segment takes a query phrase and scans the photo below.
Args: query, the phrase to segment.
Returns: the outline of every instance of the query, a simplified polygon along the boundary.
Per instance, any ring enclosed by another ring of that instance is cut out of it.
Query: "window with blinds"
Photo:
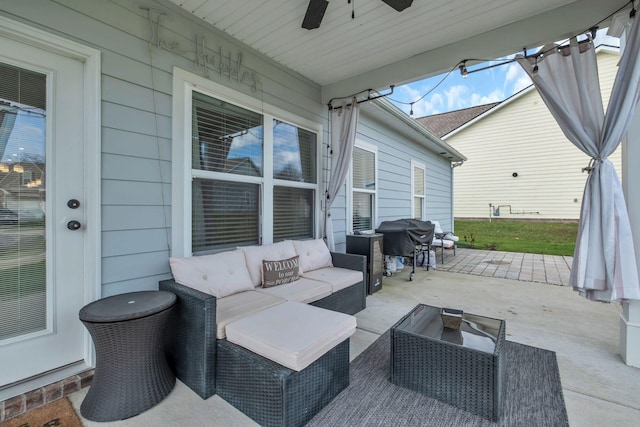
[[[425,184],[425,171],[423,167],[418,166],[414,165],[413,168],[413,215],[414,219],[424,220]]]
[[[194,254],[205,253],[220,249],[234,248],[238,246],[260,244],[260,186],[256,184],[219,180],[193,179],[192,198],[193,202],[192,215],[192,247]]]
[[[0,62],[0,257],[2,264],[0,271],[0,341],[13,338],[46,329],[47,299],[47,278],[45,206],[46,202],[46,123],[47,79],[45,75]]]
[[[314,235],[314,219],[315,205],[314,207],[315,194],[314,190],[301,188],[277,186],[274,189],[274,215],[273,238],[274,242],[290,239],[299,239],[312,238]]]
[[[197,92],[193,92],[192,121],[192,167],[199,170],[253,176],[263,176],[263,134],[262,115],[216,99]]]
[[[280,180],[274,188],[273,209],[273,242],[289,239],[301,239],[314,237],[315,187],[317,180],[317,155],[316,134],[288,123],[274,119],[273,124],[273,158],[274,179]]]
[[[263,230],[273,229],[273,235],[265,237],[274,241],[314,237],[317,184],[317,137],[315,133],[288,123],[194,91],[192,109],[192,213],[192,253],[197,254],[208,253],[239,246],[261,244],[264,237]],[[265,217],[262,212],[272,212],[272,227],[264,227],[261,222]],[[271,120],[272,134],[265,135],[264,120]],[[273,153],[273,159],[264,159],[264,153]],[[263,201],[263,194],[274,195]],[[265,162],[273,167],[264,168]]]
[[[352,201],[353,231],[373,230],[374,226],[376,185],[376,153],[357,146],[353,149],[352,174]]]
[[[287,123],[275,119],[273,124],[274,134],[274,178],[291,181],[310,183],[316,183],[317,179],[316,138],[316,134]]]

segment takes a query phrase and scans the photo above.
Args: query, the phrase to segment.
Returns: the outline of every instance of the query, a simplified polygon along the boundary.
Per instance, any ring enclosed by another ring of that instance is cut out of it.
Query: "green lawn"
[[[570,223],[530,222],[488,221],[463,221],[455,220],[455,233],[459,238],[458,247],[469,247],[478,249],[556,255],[563,255],[572,256],[574,252],[578,223]]]

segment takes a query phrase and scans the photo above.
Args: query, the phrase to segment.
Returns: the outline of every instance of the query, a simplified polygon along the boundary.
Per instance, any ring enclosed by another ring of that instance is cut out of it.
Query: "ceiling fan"
[[[309,30],[319,28],[328,5],[328,0],[310,0],[307,10],[302,23],[302,27]],[[413,0],[381,0],[390,6],[394,9],[399,12],[411,6]]]

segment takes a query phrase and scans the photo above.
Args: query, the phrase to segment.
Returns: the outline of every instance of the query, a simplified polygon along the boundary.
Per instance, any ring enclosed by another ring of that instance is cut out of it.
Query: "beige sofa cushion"
[[[275,261],[288,259],[297,255],[292,241],[288,240],[272,244],[261,246],[248,246],[239,248],[244,255],[247,268],[251,277],[252,282],[255,287],[262,285],[262,261],[265,260]],[[299,274],[301,274],[303,269],[300,268]]]
[[[306,273],[304,278],[320,281],[331,285],[333,293],[343,289],[360,282],[363,280],[363,275],[362,271],[353,270],[335,267],[327,267],[315,270]]]
[[[216,254],[181,258],[170,257],[170,263],[171,271],[176,282],[216,297],[221,298],[235,293],[253,289],[251,277],[245,263],[245,257],[241,251],[236,250]]]
[[[335,346],[351,336],[354,332],[356,327],[356,318],[352,316],[296,302],[289,301],[245,317],[226,326],[227,340],[291,369],[299,371],[308,366]]]
[[[270,295],[261,293],[254,290],[234,294],[217,300],[216,303],[216,337],[223,340],[226,336],[225,328],[231,322],[273,306],[286,302],[285,299]]]
[[[310,303],[318,300],[330,295],[332,292],[332,287],[330,284],[314,280],[308,279],[304,276],[293,282],[267,288],[257,288],[256,291],[292,301],[304,303]]]
[[[333,266],[330,252],[323,239],[316,239],[314,240],[297,240],[293,241],[295,251],[300,257],[300,266],[301,274],[310,271],[325,267],[331,267]]]

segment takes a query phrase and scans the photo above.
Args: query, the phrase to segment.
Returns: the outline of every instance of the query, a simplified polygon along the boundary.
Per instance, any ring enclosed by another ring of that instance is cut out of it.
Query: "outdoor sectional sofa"
[[[170,263],[174,279],[160,281],[160,289],[176,293],[177,301],[166,337],[167,357],[178,378],[205,400],[216,393],[263,425],[303,425],[348,384],[349,337],[356,328],[353,315],[366,307],[366,256],[330,252],[323,240],[286,241],[264,246],[252,246],[215,254],[185,258],[171,258]],[[248,344],[271,335],[264,328],[285,323],[302,328],[305,340],[319,328],[324,330],[325,338],[319,337],[314,344],[312,359],[317,358],[308,366],[296,358],[310,358],[296,351],[277,355],[277,344],[265,343],[256,351],[245,344],[235,345],[229,333],[250,335]],[[269,273],[264,271],[268,262],[279,262],[278,267],[290,265],[297,260],[300,275],[298,280],[267,287],[262,286]],[[327,340],[327,330],[333,335]],[[262,355],[253,352],[264,350]]]

